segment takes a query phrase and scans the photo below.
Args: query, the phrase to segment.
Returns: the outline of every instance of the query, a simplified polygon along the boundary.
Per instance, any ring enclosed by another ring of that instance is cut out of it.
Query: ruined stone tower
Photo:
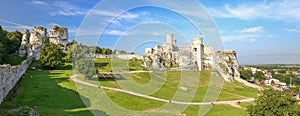
[[[192,48],[191,52],[192,50],[193,62],[196,66],[197,64],[198,70],[203,70],[204,58],[204,48],[203,41],[202,37],[196,37],[191,44],[191,50]]]
[[[173,34],[167,34],[166,37],[166,47],[167,51],[173,51],[174,50],[174,46],[172,45],[174,44],[173,39]]]
[[[64,50],[66,50],[68,41],[68,29],[64,27],[60,27],[56,25],[55,24],[50,32],[50,37],[49,39],[50,43],[55,44],[63,44],[64,48]]]

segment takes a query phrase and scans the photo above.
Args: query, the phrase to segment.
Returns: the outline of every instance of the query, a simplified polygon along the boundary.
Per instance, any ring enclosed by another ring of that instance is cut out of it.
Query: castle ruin
[[[173,38],[173,34],[166,34],[166,44],[162,45],[163,46],[158,45],[153,48],[146,48],[144,58],[143,57],[144,62],[144,66],[149,68],[152,70],[165,70],[166,67],[172,70],[190,70],[194,71],[209,70],[216,69],[224,79],[225,81],[229,82],[233,82],[235,78],[239,78],[240,75],[238,71],[238,61],[236,56],[236,52],[232,50],[215,51],[213,46],[203,44],[203,37],[195,37],[190,45],[184,46],[176,46],[176,39]],[[177,64],[180,67],[172,67]]]

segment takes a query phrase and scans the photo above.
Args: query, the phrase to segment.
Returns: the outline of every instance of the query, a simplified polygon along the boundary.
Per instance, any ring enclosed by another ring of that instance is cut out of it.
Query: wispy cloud
[[[258,26],[256,27],[244,28],[239,32],[246,33],[260,33],[264,31],[264,27],[262,26]]]
[[[3,19],[0,18],[0,22],[3,22],[9,25],[3,25],[3,28],[10,30],[13,29],[31,29],[34,27],[25,25],[10,21]]]
[[[53,6],[58,8],[58,10],[51,15],[60,15],[71,16],[82,15],[86,14],[87,10],[81,8],[66,1],[57,1],[53,4],[55,5]]]
[[[300,33],[300,29],[294,28],[290,29],[285,29],[285,31],[291,32]]]
[[[51,3],[47,3],[43,1],[41,1],[35,0],[31,2],[31,4],[36,5],[45,9],[49,10],[49,14],[52,16],[60,15],[67,16],[73,16],[84,15],[86,14],[88,10],[85,9],[70,3],[71,2],[65,1],[52,1]]]
[[[47,3],[43,1],[34,0],[30,3],[37,5],[47,5]]]
[[[106,16],[115,16],[120,12],[116,11],[114,11],[102,10],[94,9],[90,11],[90,14],[93,15]]]
[[[227,36],[223,36],[222,38],[224,42],[237,41],[246,41],[255,42],[257,38],[261,37],[263,35],[257,34],[239,34],[241,35]]]
[[[262,26],[255,26],[257,27],[252,27],[244,28],[240,30],[237,30],[235,34],[236,35],[227,36],[223,36],[223,40],[224,42],[237,41],[245,41],[254,42],[259,38],[265,36],[263,35],[264,29],[264,27]],[[270,38],[270,35],[266,35],[266,37]]]
[[[103,34],[110,35],[122,35],[124,33],[122,31],[116,30],[110,30],[112,31],[107,31]]]
[[[267,19],[271,19],[282,20],[289,22],[298,21],[300,21],[300,13],[298,13],[300,10],[300,2],[296,0],[278,0],[274,1],[268,1],[270,2],[263,1],[258,3],[246,4],[242,4],[234,6],[227,4],[222,8],[208,8],[209,12],[214,16],[216,17],[229,18],[235,18],[243,20]]]

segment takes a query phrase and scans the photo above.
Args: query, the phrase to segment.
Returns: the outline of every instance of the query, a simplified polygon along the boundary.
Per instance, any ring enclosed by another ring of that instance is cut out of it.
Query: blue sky
[[[69,28],[70,40],[80,37],[78,40],[87,41],[90,39],[97,39],[97,41],[92,40],[90,43],[101,47],[105,47],[121,49],[142,53],[145,47],[152,47],[156,44],[164,44],[165,34],[169,33],[173,33],[178,45],[184,45],[191,41],[194,37],[199,36],[199,31],[203,32],[206,44],[218,45],[221,49],[223,46],[218,44],[218,34],[210,33],[212,31],[216,33],[220,32],[220,38],[223,40],[224,49],[232,49],[237,51],[240,64],[259,64],[282,63],[300,64],[300,12],[300,1],[294,0],[254,0],[250,1],[242,0],[199,0],[200,5],[193,4],[193,0],[181,2],[177,0],[171,2],[168,0],[161,2],[161,6],[157,5],[156,0],[135,1],[135,3],[129,2],[116,2],[113,0],[104,0],[101,2],[98,0],[58,0],[60,1],[52,0],[24,0],[20,1],[16,0],[11,0],[7,1],[1,1],[0,8],[0,25],[5,29],[11,31],[27,28],[31,29],[35,26],[42,26],[47,27],[49,31],[54,24]],[[134,4],[151,4],[148,6],[142,6],[126,10],[125,7]],[[205,15],[206,10],[209,15]],[[171,7],[176,9],[167,9]],[[217,28],[209,28],[215,26]]]

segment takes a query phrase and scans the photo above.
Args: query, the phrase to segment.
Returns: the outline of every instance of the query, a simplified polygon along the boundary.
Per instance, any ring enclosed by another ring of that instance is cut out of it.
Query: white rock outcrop
[[[34,55],[34,59],[38,60],[40,57],[40,51],[43,46],[44,46],[44,42],[46,37],[47,31],[47,29],[43,27],[34,27],[34,28],[30,34],[29,43],[29,47],[30,49],[28,51],[28,56]]]
[[[29,42],[29,30],[28,29],[24,29],[22,32],[23,35],[22,36],[21,44],[19,50],[19,56],[23,57],[27,55],[27,53],[29,45],[28,46]]]
[[[68,39],[68,29],[64,27],[60,27],[56,25],[55,24],[50,32],[50,36],[49,40],[51,44],[63,44],[64,48],[65,51],[67,49]]]

